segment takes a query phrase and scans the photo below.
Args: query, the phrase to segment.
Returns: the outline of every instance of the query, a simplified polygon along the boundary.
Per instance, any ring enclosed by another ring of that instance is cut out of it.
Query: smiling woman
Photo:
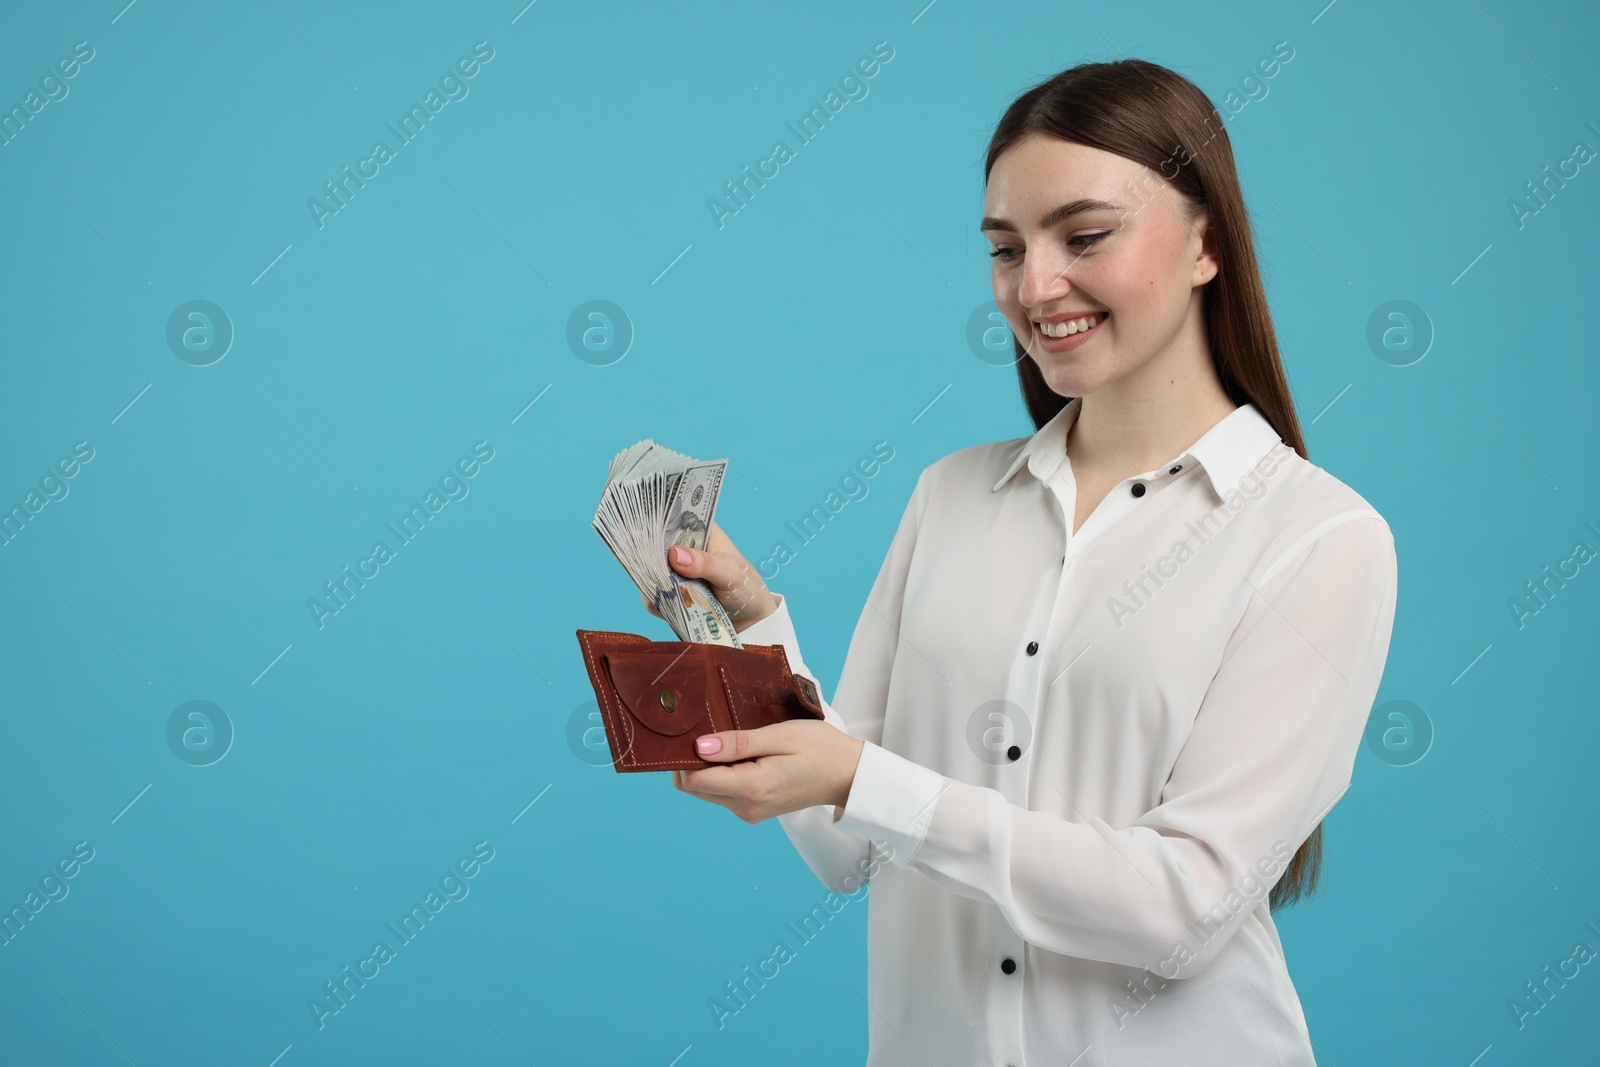
[[[1216,108],[1188,79],[1153,63],[1133,59],[1074,67],[1025,92],[1007,109],[988,145],[982,231],[991,240],[993,298],[1013,330],[1017,372],[1034,434],[955,450],[922,470],[855,628],[836,691],[823,719],[720,732],[698,739],[707,767],[675,772],[675,785],[753,822],[775,816],[813,872],[835,892],[874,848],[887,854],[869,893],[869,1067],[940,1062],[997,1064],[1095,1062],[1315,1067],[1310,1038],[1272,914],[1315,886],[1323,819],[1345,793],[1387,657],[1396,601],[1397,565],[1389,524],[1362,496],[1307,459],[1268,312],[1234,160]],[[809,676],[785,599],[765,588],[725,535],[674,568],[742,606],[741,640],[782,646],[793,672]]]

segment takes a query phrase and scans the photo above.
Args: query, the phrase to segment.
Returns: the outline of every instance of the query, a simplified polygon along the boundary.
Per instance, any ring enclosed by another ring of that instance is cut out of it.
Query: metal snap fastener
[[[673,691],[669,690],[663,690],[660,695],[660,701],[665,710],[670,712],[675,710],[678,702],[677,694]]]

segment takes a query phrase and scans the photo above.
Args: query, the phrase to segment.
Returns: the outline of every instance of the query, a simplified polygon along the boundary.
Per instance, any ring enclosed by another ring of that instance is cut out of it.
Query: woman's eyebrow
[[[1039,228],[1047,229],[1074,215],[1085,212],[1101,210],[1122,212],[1122,205],[1107,201],[1089,198],[1082,198],[1062,204],[1045,215],[1039,222]],[[1013,224],[1006,220],[993,217],[984,217],[980,224],[980,232],[995,230],[1010,232],[1018,232]]]

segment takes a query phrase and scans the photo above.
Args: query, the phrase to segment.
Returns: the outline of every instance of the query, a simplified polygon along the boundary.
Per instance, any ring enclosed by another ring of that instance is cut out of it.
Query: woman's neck
[[[1116,381],[1080,398],[1080,410],[1070,430],[1066,447],[1076,477],[1090,476],[1112,481],[1147,471],[1181,453],[1237,407],[1224,390],[1208,354],[1202,366],[1189,375],[1164,372],[1155,383]]]

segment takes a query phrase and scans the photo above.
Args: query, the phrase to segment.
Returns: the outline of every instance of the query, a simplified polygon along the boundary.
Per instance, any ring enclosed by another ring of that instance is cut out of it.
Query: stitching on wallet
[[[602,713],[606,715],[609,725],[620,734],[619,718],[612,704],[613,695],[608,687],[615,684],[608,671],[600,671],[590,635],[586,633],[580,639],[584,653],[586,665],[593,676],[605,678],[607,685],[601,687],[599,693]],[[632,758],[632,747],[630,743],[625,759]]]
[[[580,638],[587,664],[594,674],[604,678],[608,684],[599,690],[602,711],[607,717],[608,723],[616,732],[621,740],[626,740],[626,748],[620,762],[626,765],[636,767],[653,766],[668,761],[648,761],[639,759],[634,750],[636,739],[632,725],[613,705],[613,700],[617,699],[611,688],[616,684],[608,670],[600,671],[589,635]],[[631,637],[638,636],[619,632],[591,632],[602,636]]]
[[[743,730],[744,726],[739,721],[738,712],[727,677],[725,668],[719,663],[717,667],[729,709],[730,718],[734,725],[734,729]]]

